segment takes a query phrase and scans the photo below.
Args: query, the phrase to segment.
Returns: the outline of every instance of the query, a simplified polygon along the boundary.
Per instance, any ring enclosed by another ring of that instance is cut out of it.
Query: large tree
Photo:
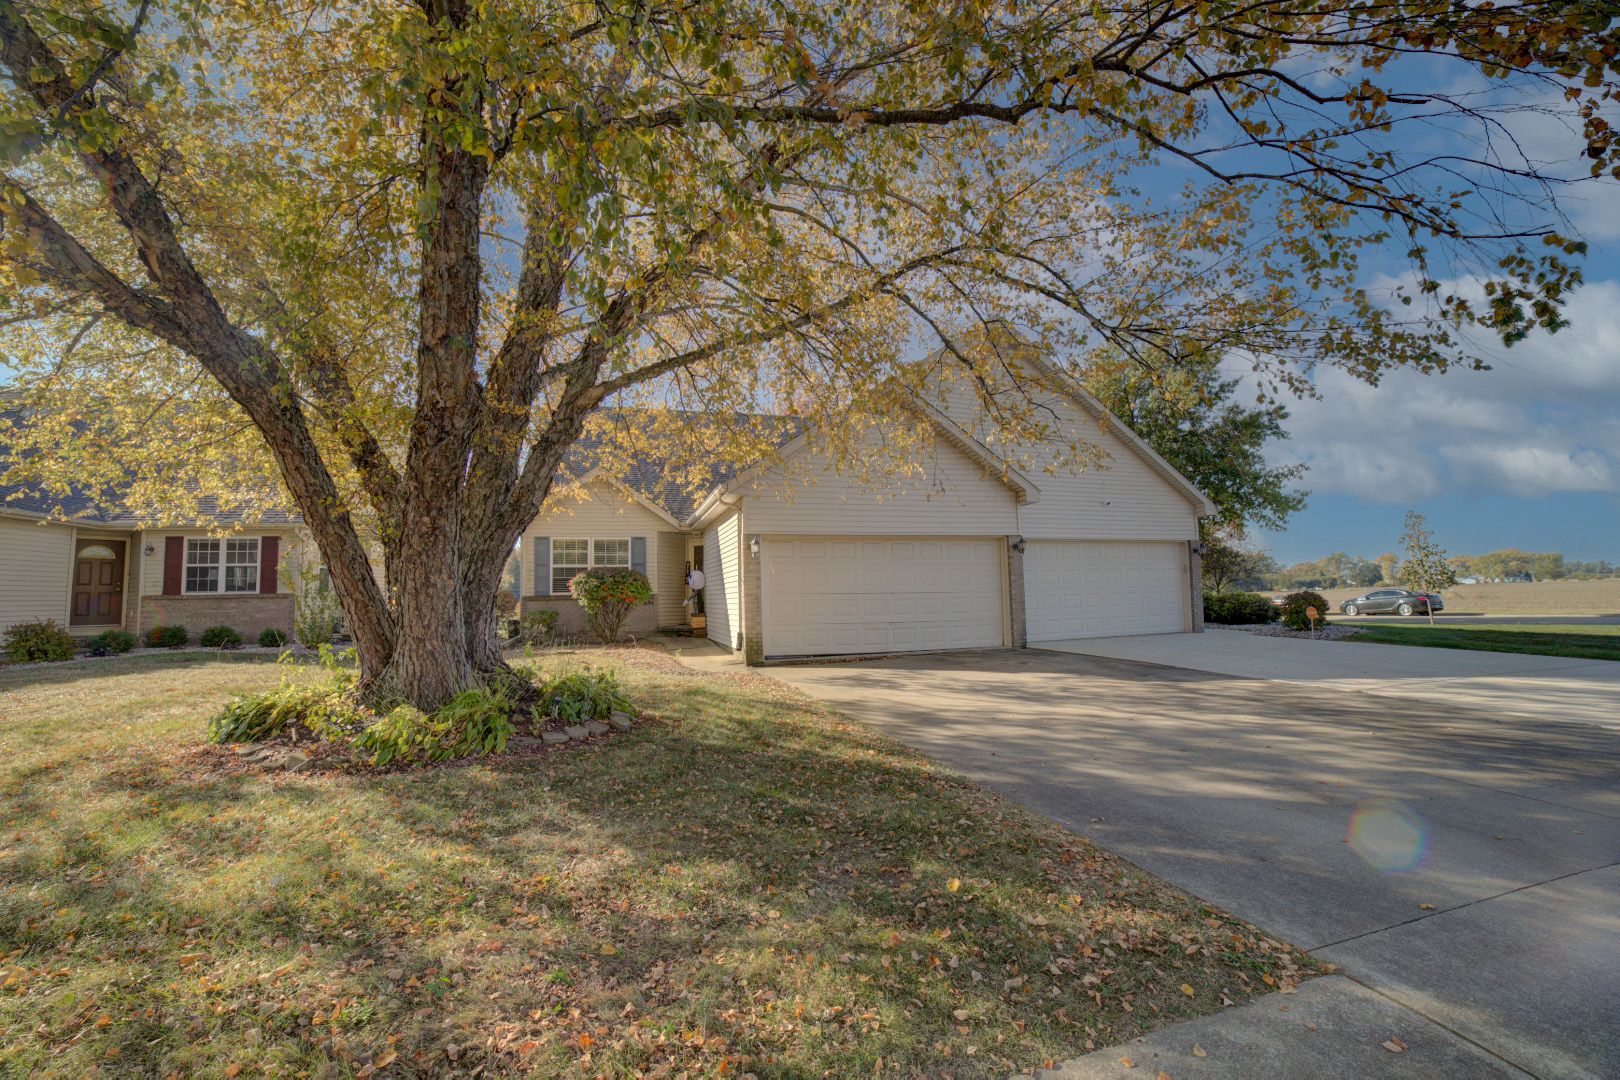
[[[260,0],[0,0],[3,265],[7,355],[35,412],[11,443],[42,449],[12,476],[116,487],[157,514],[177,514],[203,494],[248,502],[279,489],[297,505],[329,568],[372,692],[432,707],[500,665],[490,646],[491,601],[515,538],[549,492],[561,460],[604,401],[693,408],[727,417],[769,407],[812,417],[837,445],[906,390],[925,334],[977,374],[1000,364],[993,335],[968,345],[972,324],[996,318],[1082,362],[1104,346],[1148,365],[1244,348],[1267,386],[1306,388],[1311,364],[1334,364],[1371,379],[1395,364],[1433,371],[1477,361],[1463,335],[1473,328],[1510,340],[1557,324],[1581,245],[1561,228],[1548,198],[1580,151],[1605,171],[1620,155],[1602,114],[1614,95],[1617,43],[1608,4],[1547,0],[1499,4],[1293,0],[1002,3],[520,2],[271,3]],[[1512,153],[1513,124],[1551,114],[1571,123],[1567,161],[1546,168]],[[1404,258],[1410,270],[1390,297],[1367,291],[1359,261],[1370,248]],[[1004,426],[1038,432],[1040,412],[986,401]],[[769,445],[749,424],[720,425],[730,453]]]
[[[1234,400],[1241,380],[1224,376],[1217,357],[1193,355],[1172,364],[1154,355],[1147,364],[1121,357],[1112,363],[1094,362],[1082,376],[1085,386],[1111,411],[1210,498],[1218,513],[1199,522],[1205,544],[1221,543],[1235,555],[1249,527],[1281,530],[1290,516],[1305,505],[1307,494],[1293,485],[1306,471],[1305,465],[1271,465],[1264,456],[1267,443],[1289,438],[1283,423],[1289,414],[1280,404],[1249,406]]]

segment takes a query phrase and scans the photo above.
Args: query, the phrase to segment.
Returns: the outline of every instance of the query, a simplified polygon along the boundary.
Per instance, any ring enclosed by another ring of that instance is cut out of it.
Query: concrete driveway
[[[1335,641],[1266,637],[1238,630],[1221,629],[1199,634],[1174,634],[1043,643],[1039,648],[1158,664],[1222,674],[1302,684],[1333,696],[1372,694],[1620,728],[1620,662],[1507,653]],[[1620,655],[1620,638],[1613,639]]]
[[[1620,736],[1606,728],[1524,717],[1446,702],[1411,701],[1074,653],[1027,650],[942,655],[775,669],[770,672],[1102,844],[1150,871],[1340,966],[1344,974],[1404,1008],[1409,1030],[1451,1053],[1422,1062],[1413,1054],[1367,1075],[1610,1077],[1620,1075]],[[1204,1064],[1189,1057],[1167,1073],[1196,1076]],[[1464,1049],[1481,1069],[1455,1067]]]

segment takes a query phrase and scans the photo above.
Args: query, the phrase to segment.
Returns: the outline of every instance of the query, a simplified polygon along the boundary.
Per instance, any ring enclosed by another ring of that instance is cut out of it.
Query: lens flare
[[[1383,871],[1405,871],[1417,868],[1427,856],[1428,829],[1422,818],[1413,810],[1397,800],[1380,799],[1360,802],[1352,815],[1347,838],[1353,850],[1370,866]]]

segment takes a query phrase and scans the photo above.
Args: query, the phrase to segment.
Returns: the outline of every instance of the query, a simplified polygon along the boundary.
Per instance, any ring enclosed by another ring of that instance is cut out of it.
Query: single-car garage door
[[[960,648],[998,647],[1003,644],[1002,542],[970,539],[773,538],[763,541],[762,590],[763,649],[766,656],[850,654]]]
[[[1074,638],[1184,632],[1188,595],[1185,583],[1186,547],[1180,543],[1132,543],[1077,541],[1027,541],[1025,553],[1026,637],[1030,643]]]

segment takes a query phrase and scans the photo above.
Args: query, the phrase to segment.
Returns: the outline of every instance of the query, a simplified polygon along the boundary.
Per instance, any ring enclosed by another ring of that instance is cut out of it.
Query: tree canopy
[[[647,405],[664,425],[777,410],[809,418],[851,459],[861,426],[915,387],[917,356],[935,344],[975,373],[1004,361],[972,328],[999,319],[1081,372],[1100,356],[1124,355],[1147,370],[1241,350],[1267,389],[1309,391],[1311,365],[1334,364],[1370,380],[1394,365],[1433,371],[1479,362],[1471,332],[1506,340],[1557,327],[1584,248],[1557,215],[1554,197],[1582,152],[1592,175],[1620,174],[1620,147],[1609,126],[1620,44],[1608,4],[1556,0],[1487,4],[1329,0],[1060,3],[557,3],[0,0],[4,343],[31,419],[6,441],[40,450],[11,473],[56,485],[121,485],[156,516],[181,514],[200,495],[294,501],[326,558],[371,687],[431,707],[494,668],[488,610],[514,539],[550,490],[562,458],[603,403]],[[1516,152],[1516,123],[1567,121],[1568,155],[1548,164]],[[744,420],[704,426],[727,454],[765,453],[765,434]],[[1368,252],[1405,260],[1387,295],[1369,288]],[[1040,417],[1001,404],[997,423],[1038,428]]]

